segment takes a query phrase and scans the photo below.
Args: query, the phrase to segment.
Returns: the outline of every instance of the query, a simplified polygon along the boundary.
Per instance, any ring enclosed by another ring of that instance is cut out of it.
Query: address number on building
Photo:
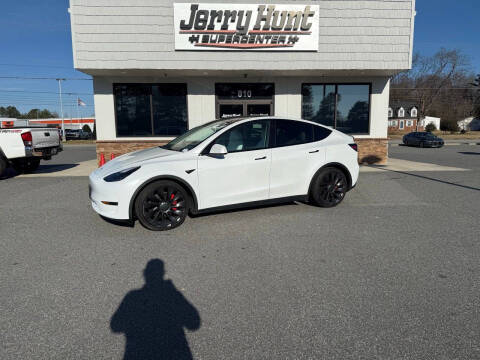
[[[252,96],[252,91],[250,90],[238,90],[238,95],[237,93],[238,98],[251,98]]]

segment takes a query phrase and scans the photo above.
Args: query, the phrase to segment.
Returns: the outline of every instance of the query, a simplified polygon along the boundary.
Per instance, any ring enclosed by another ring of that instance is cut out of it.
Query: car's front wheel
[[[345,174],[339,169],[331,167],[326,167],[319,172],[313,181],[310,193],[310,197],[313,203],[322,207],[332,207],[338,205],[345,197],[347,190],[348,183]]]
[[[135,213],[139,221],[145,228],[156,231],[160,231],[169,230],[179,226],[185,221],[188,211],[189,198],[187,193],[183,187],[172,181],[164,180],[160,180],[147,185],[138,195],[135,202]]]

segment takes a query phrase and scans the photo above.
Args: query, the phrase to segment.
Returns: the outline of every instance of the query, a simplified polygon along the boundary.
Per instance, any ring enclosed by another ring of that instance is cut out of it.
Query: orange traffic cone
[[[116,157],[114,153],[111,153],[110,161],[111,160],[112,160]]]
[[[101,153],[100,158],[99,167],[103,166],[105,163],[105,157],[103,153]]]

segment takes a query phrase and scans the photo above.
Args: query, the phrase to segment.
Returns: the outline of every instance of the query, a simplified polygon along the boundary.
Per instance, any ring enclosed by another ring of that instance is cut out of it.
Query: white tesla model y
[[[344,198],[347,192],[355,186],[359,172],[357,157],[357,147],[352,137],[310,121],[272,117],[256,117],[217,120],[192,129],[164,146],[134,152],[120,156],[94,171],[90,176],[89,194],[94,211],[107,218],[121,220],[139,220],[142,225],[151,230],[169,230],[181,225],[189,213],[194,214],[214,210],[293,200],[307,201],[321,207],[337,206]]]

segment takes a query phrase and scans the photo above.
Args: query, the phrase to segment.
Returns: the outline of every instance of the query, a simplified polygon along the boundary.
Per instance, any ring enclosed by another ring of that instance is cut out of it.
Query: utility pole
[[[59,87],[59,93],[60,103],[62,122],[62,141],[65,141],[65,137],[64,118],[63,108],[62,93],[62,89],[61,82],[67,80],[64,78],[57,78],[56,80],[58,81]]]

